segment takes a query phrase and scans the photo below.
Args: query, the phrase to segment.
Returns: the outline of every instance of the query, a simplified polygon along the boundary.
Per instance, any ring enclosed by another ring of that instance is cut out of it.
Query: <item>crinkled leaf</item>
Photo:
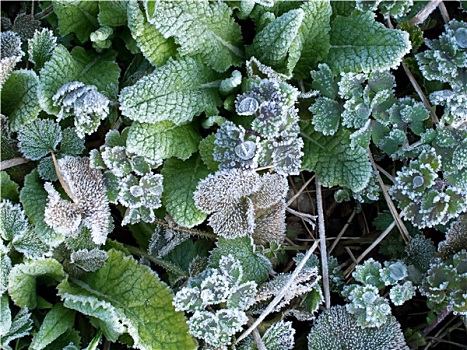
[[[163,66],[157,69],[151,74],[144,77],[133,85],[122,89],[119,99],[122,113],[131,119],[142,122],[154,123],[164,120],[169,120],[178,125],[190,121],[193,117],[205,112],[209,114],[215,114],[218,106],[222,103],[219,97],[217,84],[215,82],[220,76],[203,64],[189,57],[185,57],[177,60],[171,59]]]
[[[145,58],[155,66],[161,66],[171,57],[175,56],[177,48],[172,38],[166,39],[157,29],[154,25],[148,22],[144,13],[140,8],[138,1],[130,1],[128,4],[128,26],[131,31],[131,34]]]
[[[24,263],[15,265],[11,271],[9,276],[8,289],[8,293],[15,304],[21,307],[27,307],[31,309],[35,308],[37,304],[36,280],[40,277],[59,282],[66,276],[60,263],[54,259],[48,258],[40,258]]]
[[[48,193],[46,192],[40,179],[37,170],[35,170],[27,175],[24,182],[24,185],[20,193],[20,200],[23,206],[25,212],[29,220],[35,227],[36,232],[41,240],[52,247],[56,246],[62,242],[64,238],[64,236],[53,231],[44,221],[44,214],[48,199]]]
[[[290,50],[290,56],[288,64],[288,68],[289,72],[294,72],[294,78],[307,78],[312,68],[328,53],[330,46],[330,18],[332,10],[329,0],[323,1],[312,1],[304,3],[301,8],[305,14],[304,18],[297,35],[292,43]]]
[[[84,145],[84,139],[79,138],[74,128],[70,127],[63,130],[62,135],[62,139],[60,145],[60,150],[62,154],[69,155],[78,155],[82,153],[86,149]]]
[[[34,336],[29,349],[39,350],[42,349],[55,340],[74,325],[75,311],[64,307],[62,303],[57,303],[46,315],[42,323],[38,332]]]
[[[201,223],[205,220],[207,215],[196,207],[194,202],[193,195],[197,187],[199,181],[207,176],[209,172],[199,156],[193,155],[190,159],[183,161],[173,158],[166,160],[162,172],[164,179],[163,185],[164,189],[163,203],[167,211],[178,225],[186,227],[192,227]]]
[[[293,50],[297,50],[298,43],[294,43],[305,15],[304,10],[298,9],[292,10],[284,14],[265,26],[255,37],[251,46],[247,47],[247,53],[249,57],[254,56],[262,63],[271,67],[277,70],[284,70],[288,64],[287,60],[293,42],[295,46]],[[292,67],[293,68],[295,64],[290,64]],[[297,61],[296,56],[293,61]]]
[[[103,1],[99,1],[99,9],[98,20],[101,26],[105,26],[114,27],[125,25],[127,21],[127,7],[130,1],[110,0]]]
[[[4,240],[11,241],[15,237],[21,236],[25,234],[28,227],[28,223],[25,217],[24,212],[19,204],[14,204],[9,201],[2,201],[0,204],[0,237]]]
[[[191,154],[197,150],[199,142],[201,138],[199,134],[190,123],[178,126],[174,125],[171,121],[166,120],[152,124],[134,122],[130,127],[127,140],[127,151],[142,156],[155,160],[176,157],[183,160],[189,158]]]
[[[346,17],[338,16],[332,21],[330,36],[331,46],[325,61],[334,71],[341,72],[368,72],[374,70],[381,71],[398,66],[403,56],[408,53],[411,47],[408,33],[403,31],[387,28],[382,24],[375,21],[374,16],[371,12],[365,12]]]
[[[30,313],[27,308],[22,308],[16,315],[13,320],[10,328],[7,334],[1,337],[0,338],[0,347],[3,349],[12,349],[7,345],[13,340],[21,338],[29,334],[32,327],[33,321]],[[3,323],[3,317],[2,320]]]
[[[6,290],[7,292],[8,282],[8,277],[12,267],[12,263],[10,257],[7,255],[8,251],[4,251],[0,250],[0,294],[3,294]]]
[[[0,295],[0,320],[1,318],[0,327],[0,338],[7,334],[10,329],[12,323],[11,312],[9,305],[9,299],[8,294],[4,293]],[[0,345],[2,345],[1,341]]]
[[[95,1],[79,1],[57,0],[52,2],[54,12],[58,18],[58,27],[62,36],[72,33],[76,35],[79,40],[83,43],[88,40],[90,34],[99,27],[97,19],[97,15],[99,10],[99,2]]]
[[[324,135],[334,135],[338,128],[341,114],[342,110],[342,106],[336,101],[332,99],[325,97],[319,97],[315,102],[310,108],[310,110],[313,114],[312,122],[315,130],[320,132]]]
[[[19,148],[23,155],[25,157],[32,160],[38,160],[52,152],[56,151],[56,147],[62,138],[62,132],[59,124],[49,119],[37,119],[29,123],[22,126],[18,132]]]
[[[111,249],[105,266],[96,272],[87,273],[81,280],[67,280],[58,285],[59,293],[64,301],[64,305],[86,314],[98,317],[95,312],[97,308],[105,306],[109,311],[101,315],[109,314],[110,309],[114,316],[114,321],[125,327],[134,341],[134,347],[141,349],[194,349],[196,345],[193,338],[189,335],[184,316],[181,312],[176,312],[172,304],[172,295],[170,289],[160,280],[156,274],[146,267],[139,264],[130,257],[126,257],[120,252]]]
[[[12,72],[5,83],[2,89],[1,104],[1,109],[3,114],[8,116],[10,131],[14,132],[19,130],[21,126],[35,119],[38,115],[41,109],[37,98],[39,82],[39,79],[35,72],[31,70],[21,69]]]
[[[92,85],[96,86],[98,90],[109,98],[115,98],[118,90],[118,80],[120,72],[118,65],[115,61],[115,53],[111,51],[98,55],[90,50],[86,50],[81,47],[77,47],[70,53],[63,45],[58,45],[51,58],[40,71],[40,86],[39,101],[42,108],[49,114],[58,115],[60,108],[59,106],[54,106],[52,98],[63,85],[74,81],[78,81],[88,85]]]
[[[10,200],[14,202],[17,202],[19,198],[18,184],[16,182],[12,181],[9,175],[6,171],[1,171],[0,174],[0,198],[2,199],[6,199]]]
[[[309,137],[304,137],[305,144],[303,161],[302,166],[304,170],[315,171],[323,185],[329,187],[338,185],[350,188],[353,191],[358,192],[366,187],[371,176],[371,167],[366,150],[358,146],[351,148],[350,143],[350,131],[341,128],[332,136],[325,136],[321,133],[313,130],[312,126],[308,126],[303,132]]]
[[[240,28],[232,16],[232,10],[228,5],[222,2],[212,2],[205,0],[193,2],[194,1],[145,1],[144,4],[149,21],[163,34],[165,38],[174,37],[176,43],[180,45],[178,51],[181,56],[199,56],[209,66],[218,72],[224,72],[232,65],[238,66],[243,62],[242,39]]]
[[[56,46],[56,38],[54,35],[52,30],[43,27],[42,31],[35,31],[33,38],[28,40],[28,56],[29,60],[34,64],[34,69],[38,72],[51,57],[54,50]]]
[[[27,258],[35,258],[43,256],[49,251],[48,245],[41,241],[37,234],[36,230],[32,229],[33,228],[28,228],[25,233],[25,234],[20,236],[13,239],[13,243],[15,250],[23,254]]]
[[[214,159],[214,154],[216,135],[217,134],[213,133],[201,140],[199,144],[199,152],[202,159],[205,165],[213,172],[217,171],[220,163]]]

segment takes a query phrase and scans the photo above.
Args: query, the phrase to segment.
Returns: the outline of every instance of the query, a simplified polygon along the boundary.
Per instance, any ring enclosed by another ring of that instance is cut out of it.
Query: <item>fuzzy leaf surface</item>
[[[201,138],[192,125],[188,124],[177,126],[170,121],[166,120],[153,124],[135,122],[131,125],[128,133],[127,146],[127,151],[155,160],[175,157],[184,160],[190,157],[192,153],[196,151]]]
[[[59,124],[49,119],[37,119],[32,122],[22,126],[18,134],[18,138],[19,142],[18,146],[24,157],[33,160],[38,160],[52,152],[56,151],[56,147],[62,138],[62,133]]]
[[[231,7],[222,2],[212,2],[205,0],[195,1],[145,1],[144,4],[149,22],[155,25],[158,31],[166,38],[173,37],[180,47],[178,51],[181,56],[198,56],[210,67],[219,72],[225,72],[231,65],[239,66],[243,61],[243,54],[242,50],[243,44],[239,25],[233,20]]]
[[[139,264],[132,258],[124,256],[122,252],[110,250],[108,259],[105,266],[96,272],[87,273],[80,280],[74,279],[65,281],[59,285],[59,293],[64,300],[64,305],[86,314],[92,314],[92,308],[100,303],[105,303],[111,307],[118,316],[118,321],[124,325],[134,341],[134,347],[140,349],[192,349],[196,347],[194,340],[188,333],[188,328],[182,312],[176,312],[172,304],[172,295],[170,289],[162,282],[156,274],[146,267]]]

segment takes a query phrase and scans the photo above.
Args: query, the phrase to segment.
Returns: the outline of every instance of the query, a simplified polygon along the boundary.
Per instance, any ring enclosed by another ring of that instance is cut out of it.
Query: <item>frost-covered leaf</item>
[[[20,69],[12,72],[4,84],[2,90],[1,107],[2,113],[8,116],[10,130],[14,132],[19,130],[21,126],[35,119],[41,110],[37,97],[39,84],[39,78],[33,70]]]
[[[70,262],[76,265],[85,271],[88,272],[96,271],[104,266],[106,261],[109,255],[104,251],[97,248],[91,250],[85,249],[78,250],[71,253],[70,258]]]
[[[173,37],[180,47],[178,51],[181,56],[199,56],[209,66],[218,72],[224,72],[232,65],[238,66],[243,62],[242,39],[240,27],[234,20],[232,16],[232,11],[228,5],[222,2],[211,2],[204,0],[195,2],[191,1],[165,1],[161,2],[155,1],[145,1],[144,4],[149,22],[153,24],[165,38]]]
[[[31,258],[31,259],[44,256],[50,249],[48,245],[41,241],[37,233],[34,229],[30,227],[24,235],[16,237],[13,240],[14,249],[21,253],[27,258]]]
[[[12,341],[23,337],[29,335],[32,328],[33,324],[32,316],[28,309],[29,308],[22,308],[16,315],[13,320],[10,327],[8,332],[0,337],[0,347],[8,350],[12,348],[8,344]],[[3,323],[3,317],[2,320]]]
[[[107,1],[99,1],[99,9],[98,20],[101,26],[105,26],[114,27],[125,25],[127,21],[127,8],[130,1],[124,0],[126,1],[105,0]]]
[[[79,47],[75,47],[71,53],[62,45],[58,45],[54,51],[51,58],[40,71],[40,86],[39,101],[42,108],[49,114],[58,115],[60,111],[60,107],[54,106],[52,98],[63,85],[75,81],[79,81],[86,85],[92,85],[96,86],[98,91],[110,98],[115,98],[118,90],[118,80],[120,72],[118,65],[115,61],[115,52],[110,51],[98,55],[92,51]]]
[[[279,71],[285,70],[286,68],[293,69],[295,65],[288,62],[292,44],[295,56],[297,56],[297,45],[300,45],[295,40],[299,32],[303,20],[305,16],[305,12],[300,9],[289,11],[268,24],[256,35],[251,45],[247,49],[248,56],[254,56],[261,62]],[[293,61],[297,62],[297,57],[294,57]]]
[[[76,0],[72,1],[62,0],[57,0],[52,2],[54,12],[58,18],[59,29],[62,36],[72,33],[76,35],[79,40],[83,43],[88,40],[90,34],[99,27],[98,26],[97,16],[99,9],[99,1],[82,1]]]
[[[190,159],[183,161],[173,158],[166,160],[162,172],[164,179],[164,191],[163,202],[167,211],[178,225],[186,227],[192,227],[201,223],[206,219],[206,214],[196,207],[193,195],[197,187],[199,181],[208,175],[209,171],[199,157],[194,154]]]
[[[462,250],[463,249],[467,249],[467,215],[465,214],[460,216],[453,222],[449,228],[446,233],[446,240],[439,242],[438,250],[445,258],[450,256]]]
[[[0,338],[6,335],[10,329],[12,323],[11,312],[9,304],[9,298],[7,293],[3,293],[4,291],[2,287],[0,290],[0,314],[2,322],[0,324]],[[0,339],[0,345],[1,347],[3,345]],[[2,255],[2,265],[3,263],[3,257]]]
[[[0,34],[0,44],[1,49],[0,62],[0,92],[3,86],[9,75],[24,54],[24,53],[21,49],[21,38],[17,34],[12,31],[2,31]]]
[[[403,304],[407,301],[411,299],[415,294],[416,288],[412,283],[411,281],[407,281],[402,284],[395,285],[395,286],[391,288],[389,296],[394,305],[399,306]]]
[[[28,57],[29,61],[33,63],[36,71],[39,71],[44,65],[51,57],[54,50],[56,46],[56,38],[51,30],[44,27],[40,32],[36,31],[31,39],[28,40]]]
[[[9,201],[2,201],[0,204],[0,235],[3,240],[10,241],[16,237],[20,237],[26,234],[29,227],[29,225],[24,213],[24,212],[19,204],[14,204]]]
[[[315,102],[310,108],[310,110],[313,114],[312,122],[315,130],[320,132],[324,135],[333,135],[338,129],[342,110],[342,106],[336,101],[326,97],[319,97]]]
[[[383,25],[375,21],[373,13],[365,12],[346,17],[338,16],[331,22],[330,43],[331,45],[328,54],[325,58],[325,62],[335,71],[340,72],[358,72],[381,71],[398,66],[403,56],[408,53],[411,47],[408,33],[403,31],[385,28]]]
[[[36,170],[27,175],[24,182],[24,185],[20,193],[20,200],[23,206],[25,212],[29,220],[34,226],[37,233],[41,241],[42,241],[50,246],[55,247],[63,241],[64,237],[63,235],[56,232],[47,225],[44,220],[44,213],[48,198],[48,194],[47,194]]]
[[[215,160],[214,156],[215,142],[216,138],[216,134],[213,133],[201,140],[199,144],[199,152],[204,164],[208,167],[210,171],[215,172],[219,169],[219,162]]]
[[[1,257],[0,264],[0,294],[3,294],[6,290],[7,292],[8,284],[8,277],[12,267],[12,263],[11,260],[7,254],[10,250],[5,247],[2,244],[0,252],[0,259]]]
[[[70,127],[62,130],[62,139],[60,143],[60,152],[65,155],[78,155],[82,153],[86,149],[84,145],[84,139],[80,138],[77,134],[75,128]]]
[[[43,349],[49,344],[50,344],[74,325],[75,311],[64,307],[62,303],[56,303],[53,307],[46,315],[38,331],[34,336],[30,346],[30,349],[38,350]]]
[[[137,1],[133,0],[128,2],[128,26],[131,30],[131,34],[145,58],[155,66],[160,66],[164,64],[169,57],[174,57],[176,53],[176,46],[172,38],[167,39],[159,32],[155,26],[147,21],[145,14]],[[108,3],[106,1],[100,3]],[[120,1],[114,1],[120,3]]]
[[[276,350],[289,350],[294,348],[294,340],[295,330],[292,326],[292,322],[278,321],[280,322],[275,323],[267,329],[262,338],[263,342],[267,349]]]
[[[19,148],[23,155],[25,157],[32,160],[38,160],[47,155],[51,152],[55,152],[58,144],[62,138],[62,132],[59,124],[50,119],[37,119],[22,126],[18,132]]]
[[[201,138],[198,132],[194,129],[192,125],[188,124],[177,126],[169,120],[166,120],[153,124],[134,122],[130,127],[128,134],[127,145],[127,150],[132,153],[151,159],[158,160],[174,157],[184,160],[190,157],[193,152],[197,151],[198,145]]]
[[[331,9],[330,1],[315,1],[305,2],[301,7],[305,14],[297,35],[294,40],[290,48],[288,70],[294,73],[294,78],[307,78],[311,69],[315,66],[317,62],[322,60],[328,52],[330,46],[329,39]]]
[[[119,99],[122,113],[131,119],[142,122],[154,123],[165,120],[169,120],[178,125],[191,121],[193,117],[205,112],[209,114],[216,114],[217,108],[221,103],[216,84],[212,84],[219,78],[219,75],[203,64],[190,57],[186,57],[177,60],[171,59],[163,66],[158,68],[151,74],[142,78],[133,85],[122,89]]]
[[[57,260],[49,258],[40,258],[21,264],[16,264],[10,272],[8,286],[8,293],[15,304],[21,307],[27,307],[31,309],[35,308],[37,305],[37,297],[36,284],[39,277],[45,277],[50,280],[59,282],[66,276],[61,265]]]
[[[11,179],[7,172],[5,171],[1,171],[0,174],[0,198],[6,200],[17,202],[19,193],[18,188],[19,190],[19,185]]]
[[[347,187],[356,192],[365,188],[370,180],[371,174],[371,167],[366,150],[358,146],[352,149],[350,146],[350,132],[341,128],[332,136],[325,136],[319,132],[314,131],[310,125],[304,132],[309,136],[304,138],[305,144],[304,148],[303,169],[316,172],[319,177],[322,184],[329,187],[338,185]]]
[[[150,269],[137,263],[134,259],[125,256],[120,252],[111,249],[105,266],[96,272],[90,272],[79,280],[65,280],[58,287],[60,296],[64,299],[64,306],[99,319],[101,330],[104,325],[103,322],[113,320],[113,327],[117,327],[120,332],[128,332],[134,341],[134,347],[140,349],[195,349],[194,339],[189,335],[183,314],[174,310],[171,292]],[[106,329],[102,329],[107,337]],[[110,339],[117,340],[112,335]]]

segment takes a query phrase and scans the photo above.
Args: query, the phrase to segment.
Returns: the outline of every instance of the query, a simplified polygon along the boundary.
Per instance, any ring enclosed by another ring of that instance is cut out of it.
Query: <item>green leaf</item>
[[[5,293],[4,293],[0,295],[0,314],[1,318],[0,318],[2,322],[0,324],[0,337],[2,337],[6,334],[7,334],[10,329],[12,323],[11,312],[9,305],[9,299],[7,294]],[[1,346],[2,342],[0,342]]]
[[[165,64],[169,57],[175,56],[177,48],[172,38],[167,39],[160,33],[154,25],[148,22],[144,13],[140,8],[138,1],[131,1],[128,5],[128,25],[132,36],[135,40],[144,57],[156,67]]]
[[[44,256],[49,250],[49,246],[41,241],[35,229],[29,227],[26,231],[25,234],[20,236],[13,239],[13,243],[15,250],[23,254],[27,258],[31,259]]]
[[[264,256],[255,252],[255,247],[251,238],[247,236],[233,239],[229,239],[220,237],[217,243],[217,248],[213,249],[210,258],[210,265],[216,268],[219,266],[219,262],[223,256],[227,256],[230,254],[241,263],[243,270],[243,275],[242,280],[238,283],[243,283],[249,281],[256,281],[259,285],[267,280],[271,269],[271,262]]]
[[[305,14],[304,18],[297,35],[292,43],[290,49],[288,67],[289,72],[294,72],[294,78],[299,79],[309,78],[310,70],[316,66],[317,62],[322,60],[328,52],[330,47],[330,18],[332,10],[329,0],[324,1],[312,1],[304,3],[301,8]]]
[[[176,126],[170,121],[165,120],[154,124],[141,123],[135,122],[130,127],[127,140],[127,151],[154,160],[164,159],[174,157],[184,160],[190,157],[192,153],[197,151],[201,137],[191,124],[187,124]]]
[[[58,27],[61,35],[64,36],[73,32],[79,40],[83,43],[88,40],[90,34],[99,27],[97,19],[97,16],[99,9],[97,1],[80,1],[56,0],[52,2],[54,12],[58,18]]]
[[[60,153],[67,155],[78,155],[82,153],[86,149],[84,145],[84,139],[79,138],[74,127],[70,127],[63,130],[62,135],[62,139],[60,145]]]
[[[183,1],[145,1],[144,4],[149,22],[153,24],[165,38],[174,37],[176,43],[180,45],[178,51],[181,56],[199,56],[205,64],[219,72],[225,72],[231,65],[239,66],[244,60],[242,49],[243,45],[240,27],[232,16],[232,11],[228,5],[222,2],[212,2],[205,0],[193,2],[189,0]]]
[[[40,70],[44,65],[51,57],[54,50],[56,46],[56,38],[54,35],[52,30],[44,28],[40,32],[36,30],[34,34],[33,38],[28,40],[28,55],[29,61],[34,64],[34,68],[36,72]]]
[[[46,315],[40,327],[39,331],[35,334],[30,346],[30,349],[39,350],[44,348],[55,340],[69,329],[73,327],[75,315],[75,311],[64,307],[62,303],[57,303]]]
[[[322,185],[329,187],[338,185],[350,188],[353,192],[358,192],[366,187],[371,176],[371,167],[366,150],[358,146],[350,147],[350,132],[342,127],[332,136],[324,136],[322,133],[314,131],[312,126],[308,126],[302,135],[305,143],[304,148],[304,153],[302,166],[303,170],[314,171],[319,178]]]
[[[336,101],[332,99],[325,97],[319,97],[315,102],[310,108],[310,110],[313,114],[312,122],[316,131],[323,133],[323,135],[334,135],[338,128],[341,114],[342,110],[342,106]]]
[[[22,126],[18,132],[19,148],[23,155],[25,157],[32,160],[39,160],[50,153],[55,151],[58,144],[62,138],[62,133],[59,124],[49,119],[37,119],[29,123]]]
[[[194,154],[190,159],[183,161],[173,158],[166,160],[163,167],[162,172],[164,179],[163,185],[164,189],[163,203],[167,211],[178,225],[186,227],[192,227],[201,223],[205,220],[207,215],[196,207],[193,196],[199,181],[204,178],[209,174],[209,170],[205,166],[200,157]]]
[[[119,99],[122,114],[133,120],[143,122],[154,123],[164,120],[169,120],[178,125],[191,121],[193,117],[205,112],[213,115],[217,113],[217,108],[222,102],[218,93],[219,75],[203,64],[189,57],[176,60],[170,59],[165,65],[157,69],[151,74],[144,77],[133,85],[122,89]]]
[[[48,199],[48,193],[46,192],[40,179],[36,169],[25,177],[24,185],[20,193],[20,200],[23,206],[23,208],[29,220],[35,227],[35,229],[39,237],[42,241],[50,246],[54,247],[60,244],[64,240],[64,236],[53,231],[44,221],[44,214]]]
[[[25,217],[23,210],[19,204],[14,204],[9,201],[2,201],[0,204],[0,236],[3,240],[10,241],[16,237],[21,236],[25,234],[28,227],[28,223]]]
[[[110,0],[104,0],[106,1],[99,0],[99,9],[98,20],[101,26],[105,26],[114,27],[125,25],[127,22],[127,8],[130,1]]]
[[[1,171],[0,174],[0,193],[1,199],[7,199],[12,201],[13,202],[17,202],[19,198],[18,184],[16,182],[12,181],[9,175],[6,171]]]
[[[214,159],[214,154],[216,135],[217,134],[213,133],[201,140],[199,144],[199,152],[204,164],[208,167],[210,171],[215,172],[218,170],[220,163]]]
[[[397,67],[401,61],[402,57],[410,51],[411,46],[408,33],[403,31],[385,28],[384,25],[375,21],[373,13],[368,12],[352,15],[348,17],[337,16],[331,24],[331,47],[324,61],[336,72],[369,72],[373,70],[381,71]]]
[[[115,61],[115,52],[109,51],[103,54],[99,55],[90,50],[86,50],[81,47],[77,47],[70,53],[63,45],[58,45],[51,58],[40,71],[40,84],[39,101],[42,108],[49,114],[58,115],[60,111],[60,106],[54,106],[52,98],[63,85],[75,81],[79,81],[87,85],[95,85],[101,93],[112,99],[116,97],[118,90],[118,80],[120,72],[118,65]]]
[[[32,327],[33,321],[30,313],[27,308],[22,308],[16,315],[13,320],[9,329],[8,333],[0,338],[0,347],[3,349],[12,349],[7,345],[13,340],[21,338],[29,334]],[[3,317],[2,320],[3,323]]]
[[[10,131],[14,132],[18,131],[21,126],[35,119],[41,110],[37,96],[38,92],[39,80],[35,72],[31,70],[21,69],[12,72],[5,83],[2,89],[1,104],[1,109],[3,114],[8,116]]]
[[[188,328],[182,312],[176,312],[172,304],[172,294],[170,290],[158,277],[155,273],[148,268],[137,263],[133,258],[124,256],[121,252],[110,250],[108,259],[105,266],[96,272],[87,273],[81,280],[73,279],[63,281],[58,287],[60,295],[64,301],[65,306],[91,316],[98,317],[99,315],[96,311],[105,307],[108,311],[103,315],[113,313],[117,323],[130,334],[134,341],[134,347],[140,349],[194,349],[196,345],[194,340],[188,333]]]
[[[251,46],[247,47],[247,53],[249,57],[255,56],[260,62],[277,70],[283,70],[288,66],[294,67],[294,64],[287,62],[292,43],[294,43],[295,57],[297,54],[297,45],[300,45],[295,40],[298,34],[300,27],[305,16],[305,12],[300,9],[289,11],[265,26],[255,37]],[[296,56],[293,61],[297,62]]]
[[[37,300],[36,281],[39,277],[58,282],[65,278],[65,273],[60,263],[54,259],[48,258],[40,258],[24,263],[15,265],[12,269],[9,275],[8,288],[8,293],[15,304],[21,307],[27,307],[30,309],[34,309],[37,304]]]

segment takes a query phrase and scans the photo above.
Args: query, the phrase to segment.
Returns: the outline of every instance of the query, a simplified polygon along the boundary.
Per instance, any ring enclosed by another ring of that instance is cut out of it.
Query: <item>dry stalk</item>
[[[254,329],[253,332],[253,337],[255,341],[257,349],[260,350],[267,350],[267,349],[263,341],[262,340],[258,330],[256,329]]]
[[[346,231],[347,230],[356,214],[356,210],[354,209],[346,223],[339,233],[331,246],[329,250],[329,253],[331,253],[338,243],[343,236]]]
[[[432,0],[420,11],[418,12],[416,16],[415,16],[407,22],[410,25],[414,25],[419,24],[425,21],[428,17],[439,5],[442,1],[443,0]]]
[[[0,171],[3,171],[9,168],[22,164],[29,162],[31,160],[22,157],[18,157],[16,158],[5,160],[0,162]]]

